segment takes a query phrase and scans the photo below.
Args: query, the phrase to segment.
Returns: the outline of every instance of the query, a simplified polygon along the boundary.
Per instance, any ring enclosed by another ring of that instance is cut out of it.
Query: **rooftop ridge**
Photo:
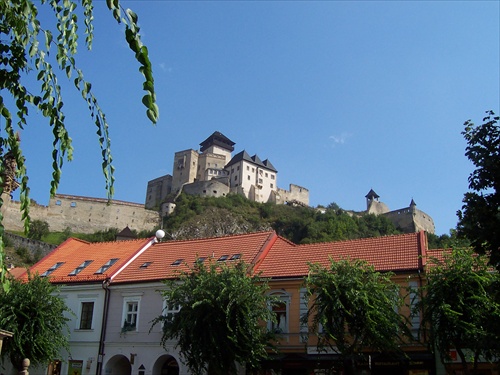
[[[297,247],[312,246],[316,245],[329,244],[335,243],[336,244],[348,243],[357,242],[365,242],[372,241],[380,239],[387,239],[393,237],[399,238],[406,237],[414,237],[424,231],[407,233],[398,234],[386,235],[375,237],[369,237],[354,239],[343,240],[337,241],[333,241],[317,242],[306,244],[293,244]]]

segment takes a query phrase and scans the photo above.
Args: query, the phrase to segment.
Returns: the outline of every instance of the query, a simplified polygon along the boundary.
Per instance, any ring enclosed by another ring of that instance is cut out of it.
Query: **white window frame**
[[[269,321],[268,320],[267,327],[269,331],[273,331],[278,334],[283,334],[288,335],[290,332],[289,324],[290,320],[290,305],[291,295],[284,291],[270,291],[269,295],[274,297],[278,297],[285,306],[285,323],[276,323]],[[270,305],[269,308],[273,312],[273,305]],[[279,327],[275,326],[279,324]]]
[[[174,314],[176,314],[180,311],[181,307],[182,306],[178,305],[173,306],[167,302],[169,301],[165,299],[163,300],[162,315],[166,318],[170,315],[174,316]],[[163,328],[164,323],[163,321],[162,326]]]
[[[136,332],[139,330],[140,314],[140,305],[141,297],[139,296],[136,296],[132,297],[124,297],[123,303],[123,307],[121,323],[121,327],[123,330],[125,323],[125,321],[128,321],[127,318],[129,314],[128,308],[129,304],[134,303],[138,304],[137,305],[137,311],[134,312],[136,317],[135,318],[135,327],[129,330],[126,331],[129,332]]]

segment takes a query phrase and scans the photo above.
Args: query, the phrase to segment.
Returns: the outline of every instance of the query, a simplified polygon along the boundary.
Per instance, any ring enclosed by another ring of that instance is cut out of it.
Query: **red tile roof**
[[[244,262],[258,264],[263,258],[279,237],[272,231],[247,234],[226,236],[222,237],[176,241],[172,241],[156,243],[141,254],[124,270],[112,278],[112,283],[121,283],[143,281],[156,281],[178,277],[180,271],[187,271],[189,266],[191,267],[198,258],[204,257],[216,261],[223,256],[229,257],[225,262],[231,262],[230,257],[239,254]],[[179,265],[172,265],[178,260]]]
[[[41,275],[59,262],[64,263],[47,276],[54,283],[70,283],[95,282],[104,280],[112,275],[116,272],[139,251],[151,243],[152,239],[140,239],[125,241],[104,242],[98,243],[91,243],[78,239],[70,238],[53,250],[46,256],[29,269],[31,274],[37,273]],[[118,260],[104,272],[100,274],[95,274],[95,272],[111,259],[118,258]],[[89,265],[73,276],[68,275],[87,260],[92,261]],[[27,279],[27,273],[21,276],[23,279]]]
[[[416,270],[422,267],[421,255],[425,255],[426,247],[426,238],[424,232],[408,234],[335,242],[300,245],[295,245],[283,239],[277,241],[257,270],[262,272],[262,276],[275,278],[290,277],[302,277],[308,274],[308,263],[318,263],[328,266],[330,257],[335,260],[346,259],[360,259],[365,260],[379,271],[401,271]]]

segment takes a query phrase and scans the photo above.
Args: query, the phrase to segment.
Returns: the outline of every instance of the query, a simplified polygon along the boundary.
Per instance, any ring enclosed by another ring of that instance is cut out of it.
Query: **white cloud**
[[[331,145],[335,146],[337,144],[344,144],[352,135],[351,133],[343,132],[339,135],[332,135],[329,137],[333,142],[333,144]]]

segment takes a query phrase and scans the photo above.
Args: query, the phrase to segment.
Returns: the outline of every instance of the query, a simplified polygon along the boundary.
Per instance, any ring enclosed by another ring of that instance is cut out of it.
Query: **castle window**
[[[237,170],[240,170],[240,168],[241,167],[237,166]]]
[[[270,187],[270,188],[274,188],[274,186],[271,182]]]
[[[271,174],[271,179],[274,180],[275,179],[275,175],[273,174]]]
[[[76,202],[71,202],[70,207],[74,207],[72,208],[76,207]]]
[[[263,182],[262,178],[259,178],[258,181],[259,184],[262,184]]]
[[[212,191],[214,192],[212,193],[217,194],[217,191],[215,190]]]
[[[255,172],[255,168],[252,167],[252,172]]]
[[[268,177],[268,173],[266,171],[265,175],[266,179]]]
[[[235,175],[234,178],[235,181],[237,181],[238,177],[238,175]]]
[[[245,167],[247,168],[247,172],[248,170],[249,172],[250,168],[249,166]]]
[[[57,200],[55,204],[60,206],[61,204],[61,200]]]
[[[251,180],[251,176],[250,175],[246,176],[249,177],[246,179]]]

